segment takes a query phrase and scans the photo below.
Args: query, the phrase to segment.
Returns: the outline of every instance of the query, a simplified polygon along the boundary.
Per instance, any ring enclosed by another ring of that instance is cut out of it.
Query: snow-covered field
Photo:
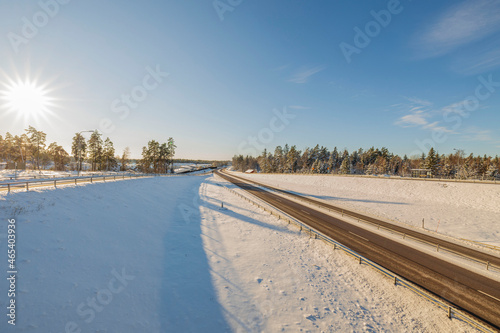
[[[354,177],[295,175],[244,174],[239,172],[233,174],[321,199],[333,204],[417,227],[421,227],[423,218],[426,229],[457,238],[462,238],[495,246],[500,246],[500,230],[499,226],[500,208],[500,185],[490,184],[476,184],[464,183],[385,179]]]
[[[223,181],[212,176],[179,176],[62,187],[0,196],[0,253],[4,253],[3,268],[7,272],[7,220],[15,218],[17,240],[16,327],[9,325],[5,314],[0,322],[0,332],[125,332],[256,332],[295,331],[314,332],[471,332],[470,327],[456,320],[451,321],[432,305],[403,288],[397,287],[376,272],[318,240],[310,239],[297,230],[262,212],[222,188]],[[7,312],[7,282],[4,278],[0,285],[0,306]]]

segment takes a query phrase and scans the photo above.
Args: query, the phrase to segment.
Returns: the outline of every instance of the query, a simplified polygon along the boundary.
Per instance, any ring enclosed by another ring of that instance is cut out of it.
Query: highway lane
[[[433,244],[438,245],[439,243],[440,248],[445,248],[452,251],[485,263],[489,262],[495,266],[500,267],[500,257],[471,248],[467,247],[435,237],[426,233],[418,232],[417,230],[398,225],[380,220],[373,217],[367,216],[357,212],[339,207],[317,200],[299,195],[295,193],[251,180],[233,175],[231,176],[239,179],[248,182],[282,193],[296,197],[296,198],[321,207],[350,216],[354,218],[358,218],[376,225],[379,225],[384,228],[393,230],[399,233]]]
[[[409,246],[387,238],[358,226],[331,216],[308,206],[256,187],[243,181],[218,172],[217,174],[254,195],[352,249],[358,253],[399,275],[415,283],[497,327],[500,328],[500,286],[499,282],[413,248]]]

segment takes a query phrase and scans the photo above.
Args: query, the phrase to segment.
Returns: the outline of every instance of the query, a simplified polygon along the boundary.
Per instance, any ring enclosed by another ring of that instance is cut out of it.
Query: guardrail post
[[[489,270],[489,267],[490,263],[488,260],[487,263],[486,269]]]
[[[91,176],[90,180],[91,184],[93,181],[92,177],[94,176]]]
[[[359,259],[359,263],[361,266],[362,262],[362,258],[360,255]]]
[[[422,228],[424,229],[425,228],[424,225],[424,217],[422,220]]]
[[[54,180],[54,187],[57,188],[56,184],[57,180]]]
[[[30,183],[26,182],[26,190],[29,191],[29,184]]]
[[[439,247],[440,247],[438,243],[437,245],[437,252],[439,252]]]
[[[451,307],[448,307],[448,318],[451,319],[452,317],[452,311]]]
[[[77,185],[77,178],[75,178],[75,185]]]
[[[8,193],[10,193],[10,184],[8,184]]]
[[[397,285],[397,277],[395,274],[394,279],[394,285]]]

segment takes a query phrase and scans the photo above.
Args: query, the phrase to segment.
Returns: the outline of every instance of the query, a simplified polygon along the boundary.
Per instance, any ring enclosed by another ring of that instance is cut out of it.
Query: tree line
[[[46,140],[46,133],[38,130],[30,125],[23,134],[14,136],[7,131],[5,137],[0,136],[0,160],[7,163],[7,167],[13,169],[15,168],[24,169],[26,165],[30,163],[36,169],[45,168],[52,164],[55,170],[64,170],[65,166],[69,161],[69,155],[63,147],[54,142],[47,145]]]
[[[104,141],[102,135],[97,130],[92,132],[88,140],[83,136],[83,132],[76,133],[72,140],[71,155],[60,145],[54,142],[47,145],[46,134],[29,125],[23,134],[15,136],[7,132],[4,138],[0,134],[0,161],[7,163],[7,169],[24,169],[30,166],[35,170],[50,169],[59,171],[70,170],[83,170],[83,163],[88,163],[91,171],[125,171],[131,168],[130,161],[130,150],[127,146],[120,156],[116,155],[114,145],[108,136]],[[137,161],[136,170],[148,173],[162,173],[173,172],[173,160],[176,146],[173,138],[169,138],[167,143],[161,144],[154,140],[150,141],[147,147],[143,147],[142,159]]]
[[[466,155],[463,150],[458,150],[453,154],[440,154],[432,147],[427,154],[410,158],[405,155],[401,157],[392,153],[385,147],[380,149],[372,147],[366,151],[361,148],[350,153],[347,149],[340,151],[335,147],[331,152],[325,147],[317,145],[313,148],[307,148],[302,151],[298,150],[296,145],[290,147],[287,143],[284,147],[277,146],[272,154],[265,149],[259,157],[238,155],[233,157],[232,164],[234,170],[242,171],[253,169],[265,173],[302,173],[335,174],[382,175],[409,176],[415,173],[433,177],[464,179],[500,179],[500,161],[499,157]]]

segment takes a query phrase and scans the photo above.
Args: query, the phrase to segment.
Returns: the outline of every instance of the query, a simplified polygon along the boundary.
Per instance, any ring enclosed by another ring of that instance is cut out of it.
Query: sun
[[[0,97],[3,101],[5,106],[12,112],[16,113],[20,116],[26,118],[37,118],[43,115],[49,111],[49,107],[51,104],[51,99],[43,88],[44,87],[38,86],[35,82],[25,81],[23,81],[12,83],[3,90]]]

